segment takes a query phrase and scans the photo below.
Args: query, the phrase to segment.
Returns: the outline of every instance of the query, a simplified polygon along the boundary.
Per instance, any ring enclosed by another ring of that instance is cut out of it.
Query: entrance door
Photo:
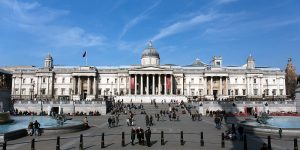
[[[213,94],[215,101],[217,98],[217,96],[218,90],[213,90]]]
[[[87,97],[87,92],[88,91],[84,90],[83,97],[84,101]]]
[[[247,107],[246,112],[247,110],[247,114],[251,114],[252,116],[253,107]]]

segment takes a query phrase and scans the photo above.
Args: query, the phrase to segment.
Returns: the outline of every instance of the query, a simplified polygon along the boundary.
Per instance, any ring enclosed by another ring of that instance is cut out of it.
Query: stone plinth
[[[298,87],[295,92],[296,96],[295,103],[296,101],[296,110],[299,114],[300,112],[300,87]]]

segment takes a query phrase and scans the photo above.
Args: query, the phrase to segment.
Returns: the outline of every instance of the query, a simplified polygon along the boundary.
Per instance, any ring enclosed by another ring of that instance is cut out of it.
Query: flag
[[[85,51],[82,56],[82,57],[86,57],[86,51]]]

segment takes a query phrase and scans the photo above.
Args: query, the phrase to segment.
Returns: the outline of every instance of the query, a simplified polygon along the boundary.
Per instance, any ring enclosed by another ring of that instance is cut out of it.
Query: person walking
[[[148,147],[151,147],[151,139],[150,141],[151,135],[151,131],[149,126],[148,129],[145,131],[146,143]]]
[[[136,129],[133,127],[131,131],[131,144],[134,145],[135,145],[134,142],[136,133]]]
[[[33,125],[34,127],[34,133],[35,137],[37,133],[39,137],[41,135],[40,130],[40,124],[36,119]]]
[[[112,118],[110,117],[109,116],[108,121],[109,126],[107,127],[112,128]]]
[[[279,137],[282,138],[282,128],[279,128]]]

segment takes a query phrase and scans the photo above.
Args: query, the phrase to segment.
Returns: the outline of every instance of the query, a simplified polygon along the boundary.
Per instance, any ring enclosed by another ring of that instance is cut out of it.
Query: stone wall
[[[87,114],[91,111],[93,112],[98,111],[101,115],[105,115],[106,113],[106,105],[104,101],[78,101],[74,102],[70,101],[62,102],[64,101],[57,102],[59,101],[55,101],[43,102],[41,105],[41,101],[16,101],[13,108],[18,109],[18,111],[23,111],[21,112],[28,111],[35,112],[39,114],[41,111],[42,110],[46,112],[49,116],[51,108],[56,107],[59,109],[59,114],[62,110],[63,113],[69,114],[67,113],[72,114],[78,112],[82,112]]]
[[[269,101],[271,102],[263,101],[245,101],[225,102],[209,101],[205,101],[203,102],[199,102],[193,103],[193,107],[194,105],[200,113],[205,114],[207,110],[211,111],[224,110],[227,112],[237,113],[240,112],[245,113],[246,109],[249,108],[254,110],[252,111],[261,112],[265,112],[269,111],[270,113],[273,112],[278,112],[282,111],[289,112],[296,112],[296,102],[292,101]]]

